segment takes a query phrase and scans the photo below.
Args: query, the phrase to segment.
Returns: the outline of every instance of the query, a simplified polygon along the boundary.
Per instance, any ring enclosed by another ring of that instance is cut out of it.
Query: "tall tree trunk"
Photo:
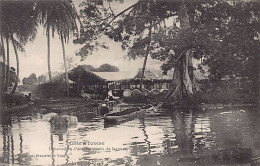
[[[260,62],[260,58],[258,55],[257,59],[258,63],[258,107],[259,109],[258,109],[260,113],[260,66],[259,67]]]
[[[175,65],[172,82],[175,87],[174,89],[170,89],[169,94],[168,92],[167,97],[171,97],[175,99],[180,100],[181,103],[185,103],[189,102],[188,100],[195,92],[199,90],[198,85],[196,79],[194,75],[192,57],[191,51],[189,49],[187,50],[183,50],[183,51],[179,56]],[[184,1],[185,0],[182,0],[182,4],[180,8],[179,14],[180,24],[181,31],[189,31],[190,29],[189,19]]]
[[[67,65],[66,60],[65,49],[64,45],[64,41],[62,33],[61,33],[60,37],[61,35],[61,39],[63,54],[64,66],[65,70],[65,74],[66,88],[66,92],[68,96],[69,94],[69,85],[68,76],[67,67],[66,63]]]
[[[16,66],[17,76],[14,87],[13,88],[11,92],[12,96],[14,94],[18,85],[19,77],[19,59],[17,49],[12,35],[11,38],[12,42],[16,57]]]
[[[164,32],[166,35],[167,29],[166,22],[164,18],[163,22],[164,26]]]
[[[51,66],[50,63],[50,29],[48,25],[46,32],[47,34],[47,56],[48,70],[49,80],[52,84]]]
[[[6,87],[5,91],[7,92],[8,91],[10,76],[10,66],[9,51],[9,39],[10,38],[6,37],[6,49],[7,63],[7,67],[6,80],[6,84],[5,89]]]
[[[3,65],[4,68],[3,79],[3,83],[2,86],[4,87],[0,87],[2,88],[0,89],[4,91],[2,92],[6,92],[6,59],[5,50],[3,37],[1,34],[1,42],[2,48],[1,48],[3,51],[3,60],[4,66]]]
[[[150,24],[148,36],[149,37],[149,41],[146,51],[146,53],[144,61],[141,75],[140,84],[140,89],[142,90],[143,85],[143,81],[145,70],[148,57],[150,50],[151,37],[152,31],[151,33],[152,29],[152,22],[151,20]]]
[[[148,57],[149,53],[146,53],[144,61],[141,75],[140,84],[140,90],[142,90],[143,86],[143,82],[144,74],[145,70]],[[148,52],[150,51],[145,51]],[[149,45],[150,45],[150,44],[149,43]],[[148,49],[147,48],[147,50],[148,50]]]

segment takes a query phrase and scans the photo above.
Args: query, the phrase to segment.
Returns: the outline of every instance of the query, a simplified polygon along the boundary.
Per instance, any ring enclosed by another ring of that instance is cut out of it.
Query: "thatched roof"
[[[68,72],[69,81],[72,81],[76,83],[80,83],[87,84],[91,85],[99,83],[105,83],[106,81],[106,80],[98,76],[92,72],[88,71],[83,67],[81,66],[79,66],[69,71]],[[65,79],[65,72],[54,77],[53,80],[55,82],[64,81]]]
[[[146,70],[144,73],[144,79],[152,80],[156,79],[160,79],[158,78],[160,77],[153,72],[149,70]],[[133,78],[136,79],[140,79],[142,75],[142,70],[139,70],[135,77]]]
[[[127,79],[131,79],[135,77],[136,73],[137,72],[125,71],[121,71],[117,72],[93,72],[93,73],[102,78],[108,81],[117,81]]]
[[[88,71],[84,68],[81,66],[79,66],[73,69],[68,72],[69,78],[71,80],[77,83],[91,84],[104,83],[106,82],[106,80],[100,77],[92,72]]]
[[[171,82],[171,78],[167,76],[168,77],[166,77],[161,74],[156,73],[150,70],[146,70],[144,73],[144,75],[143,82],[146,83],[163,82]],[[142,70],[139,70],[135,75],[134,77],[126,79],[119,80],[119,82],[131,83],[135,83],[135,84],[140,82],[141,76],[142,74]]]

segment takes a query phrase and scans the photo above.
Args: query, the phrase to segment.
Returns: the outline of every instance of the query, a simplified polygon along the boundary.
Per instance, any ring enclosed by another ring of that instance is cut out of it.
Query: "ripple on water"
[[[191,110],[185,111],[176,111],[167,116],[137,118],[121,124],[106,128],[104,128],[104,120],[97,115],[82,112],[77,116],[79,121],[77,126],[56,129],[52,129],[48,121],[38,115],[14,116],[6,117],[1,121],[0,144],[0,161],[3,163],[14,163],[28,165],[60,165],[68,163],[87,164],[95,163],[115,165],[117,164],[142,165],[152,165],[162,163],[170,165],[172,163],[189,164],[212,165],[214,163],[212,158],[204,158],[210,155],[209,150],[213,153],[222,150],[221,152],[228,148],[230,149],[238,147],[251,149],[254,156],[259,156],[260,133],[258,124],[259,116],[253,110],[247,109],[230,109],[219,109],[204,111],[195,111]],[[96,145],[72,145],[71,141],[84,142],[104,142],[104,146]],[[40,158],[36,158],[32,156],[35,154],[52,154],[56,157]],[[49,150],[52,148],[67,148],[67,150]],[[80,150],[69,150],[77,147]],[[201,155],[194,160],[195,155]],[[57,157],[57,155],[64,156],[66,157]]]

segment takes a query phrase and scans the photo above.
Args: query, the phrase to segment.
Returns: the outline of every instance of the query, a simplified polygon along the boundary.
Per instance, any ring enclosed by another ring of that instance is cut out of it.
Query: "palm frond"
[[[20,42],[15,39],[14,38],[14,43],[18,51],[23,52],[25,52],[25,50],[23,46]]]

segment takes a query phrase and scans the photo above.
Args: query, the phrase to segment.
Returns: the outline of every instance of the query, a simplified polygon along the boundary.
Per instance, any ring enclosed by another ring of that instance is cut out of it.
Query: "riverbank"
[[[80,98],[69,97],[65,97],[63,98],[47,99],[43,99],[37,98],[33,100],[33,104],[25,104],[9,107],[7,107],[1,108],[1,111],[7,113],[19,113],[17,114],[34,111],[36,110],[41,112],[40,113],[58,112],[63,113],[71,113],[73,112],[82,113],[90,110],[87,108],[93,108],[97,112],[100,105],[103,101],[101,100],[96,100]],[[256,107],[259,105],[255,104],[230,104],[232,103],[226,104],[203,104],[205,103],[194,105],[185,106],[183,105],[175,105],[172,103],[167,102],[163,102],[159,100],[147,100],[133,101],[121,100],[118,102],[131,105],[135,104],[139,105],[141,104],[145,105],[150,104],[156,106],[160,109],[183,109],[192,108],[198,110],[203,110],[210,109],[212,110],[217,109],[237,107]]]
[[[73,111],[84,111],[86,108],[91,107],[98,107],[99,103],[103,102],[100,100],[90,100],[92,99],[87,100],[82,98],[78,98],[64,97],[66,98],[52,99],[41,99],[37,98],[33,100],[33,104],[24,104],[15,106],[7,107],[3,107],[2,106],[1,111],[5,113],[20,113],[29,112],[33,111],[37,109],[40,113],[57,112],[64,112],[69,113]]]
[[[80,98],[75,98],[65,97],[67,98],[51,99],[43,99],[45,100],[40,99],[36,100],[35,103],[36,104],[44,108],[54,110],[74,109],[78,107],[82,107],[91,105],[92,106],[98,106],[98,102],[99,103],[103,102],[100,100],[96,100]]]

